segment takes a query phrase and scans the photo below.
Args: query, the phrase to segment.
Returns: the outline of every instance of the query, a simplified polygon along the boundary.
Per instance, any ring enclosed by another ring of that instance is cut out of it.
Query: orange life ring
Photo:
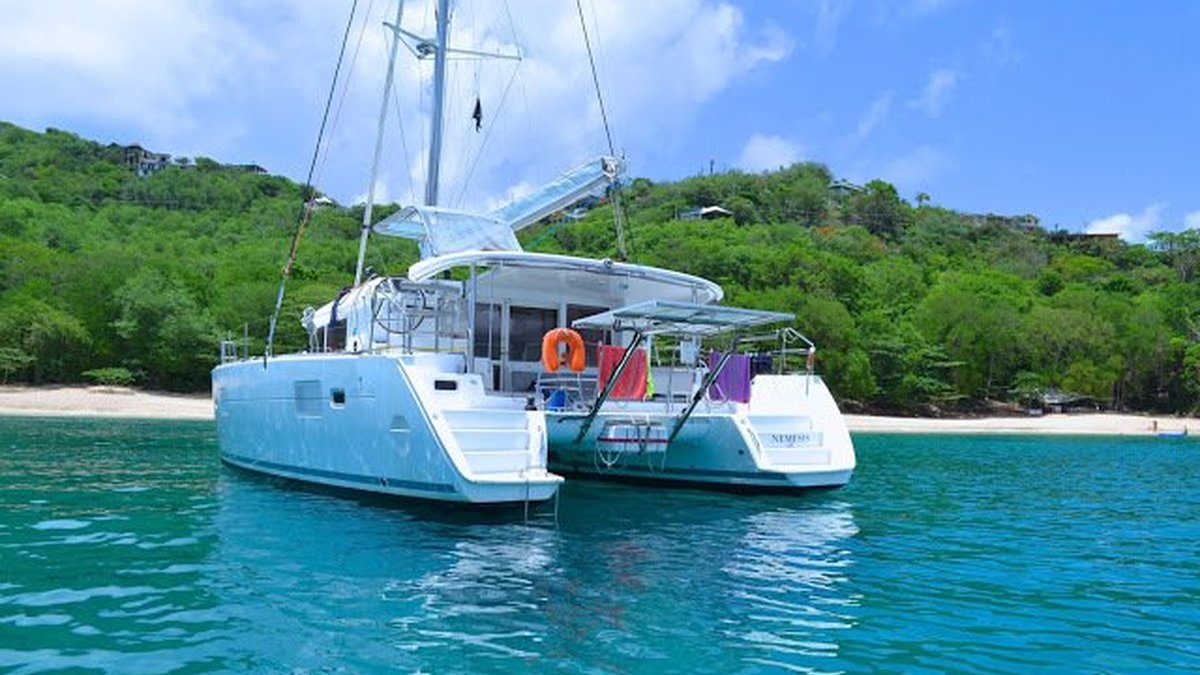
[[[582,372],[586,366],[586,355],[582,336],[572,329],[560,327],[550,330],[544,335],[542,345],[542,364],[548,372],[556,372],[561,366],[566,365],[574,372]],[[559,350],[559,344],[566,344],[566,352],[560,355]]]

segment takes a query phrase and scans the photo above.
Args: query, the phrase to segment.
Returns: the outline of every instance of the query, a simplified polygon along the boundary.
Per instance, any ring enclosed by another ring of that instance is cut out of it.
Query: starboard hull
[[[815,376],[793,375],[756,377],[750,404],[723,404],[690,416],[671,439],[680,412],[649,402],[624,402],[606,405],[589,426],[584,415],[577,412],[548,412],[547,420],[550,469],[558,473],[656,484],[697,486],[740,491],[784,492],[841,487],[848,483],[857,464],[853,446],[843,419],[823,382]]]

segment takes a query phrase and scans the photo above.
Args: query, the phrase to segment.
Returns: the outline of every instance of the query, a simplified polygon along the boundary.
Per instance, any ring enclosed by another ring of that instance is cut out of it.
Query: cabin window
[[[501,329],[501,314],[499,305],[483,304],[477,304],[475,310],[474,343],[474,354],[478,357],[496,360],[500,359]]]
[[[321,382],[317,380],[300,380],[294,382],[294,397],[296,413],[301,417],[321,417],[322,401],[322,389]]]
[[[585,343],[585,351],[587,355],[587,363],[591,365],[598,365],[598,345],[605,341],[605,331],[600,329],[588,329],[586,330],[578,330]],[[608,308],[577,305],[568,305],[566,326],[570,327],[575,320],[607,311]]]
[[[546,308],[511,306],[510,311],[509,342],[509,359],[513,361],[534,362],[541,360],[542,341],[545,333],[558,326],[558,309]]]
[[[334,388],[331,392],[331,402],[334,407],[344,407],[346,399],[345,390],[341,388]]]

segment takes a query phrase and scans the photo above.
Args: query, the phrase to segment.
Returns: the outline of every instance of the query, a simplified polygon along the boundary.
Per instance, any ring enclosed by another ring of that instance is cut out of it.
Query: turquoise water
[[[575,481],[563,490],[558,525],[522,526],[520,511],[466,512],[357,499],[298,489],[219,466],[210,423],[0,419],[0,671],[22,673],[55,671],[141,673],[232,671],[281,672],[734,672],[1156,672],[1200,669],[1200,444],[1188,440],[857,436],[860,470],[848,489],[796,497],[748,497],[684,490],[659,491]]]

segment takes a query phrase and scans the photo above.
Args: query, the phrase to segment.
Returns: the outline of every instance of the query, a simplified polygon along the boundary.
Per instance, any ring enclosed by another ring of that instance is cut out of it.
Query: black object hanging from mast
[[[430,133],[430,144],[425,199],[425,206],[437,206],[439,201],[440,169],[444,127],[446,62],[452,56],[502,59],[520,61],[521,55],[498,52],[488,52],[450,47],[448,43],[450,16],[449,0],[438,0],[435,17],[436,21],[436,37],[432,40],[400,28],[396,29],[397,34],[412,42],[408,47],[418,59],[434,58],[432,117]],[[481,125],[482,119],[481,102],[477,100],[475,109],[478,114],[477,125]]]
[[[417,59],[434,59],[433,95],[427,177],[424,198],[425,206],[438,206],[444,120],[446,63],[450,54],[463,56],[521,60],[520,54],[497,53],[450,48],[448,42],[450,15],[449,0],[438,0],[435,12],[436,30],[433,40],[401,28],[400,21],[403,14],[403,0],[399,0],[395,24],[386,24],[395,36],[390,53],[384,97],[377,131],[376,150],[369,184],[354,285],[361,283],[367,240],[371,225],[370,219],[372,210],[388,102],[391,90],[397,46],[403,42]]]

